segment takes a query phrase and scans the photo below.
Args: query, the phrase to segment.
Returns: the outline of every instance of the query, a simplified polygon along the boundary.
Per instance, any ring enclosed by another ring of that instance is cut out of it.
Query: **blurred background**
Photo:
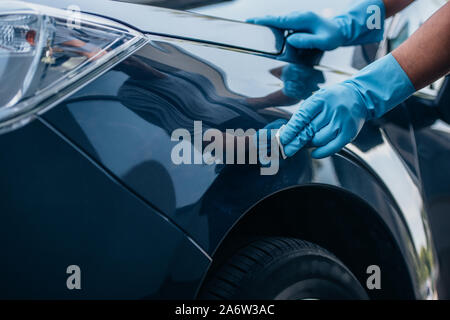
[[[295,10],[302,10],[313,11],[324,16],[334,16],[357,0],[342,0],[338,1],[332,0],[318,0],[314,1],[290,0],[116,0],[119,1],[145,4],[173,9],[186,10],[236,20],[245,20],[246,18],[268,14],[285,14]],[[447,0],[416,0],[412,7],[419,9],[410,11],[416,11],[421,18],[428,17],[434,12],[436,7],[440,7]]]
[[[297,9],[314,11],[323,15],[328,16],[334,15],[339,8],[344,8],[356,0],[343,0],[339,1],[331,0],[307,1],[277,0],[119,0],[125,2],[131,2],[182,10],[187,10],[204,14],[242,21],[250,17],[268,14],[285,14]]]

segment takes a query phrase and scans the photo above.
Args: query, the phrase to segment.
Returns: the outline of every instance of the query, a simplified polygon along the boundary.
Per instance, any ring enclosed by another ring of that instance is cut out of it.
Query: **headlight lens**
[[[147,42],[144,36],[134,30],[106,19],[68,10],[63,10],[16,1],[0,1],[0,133],[22,126],[32,119],[36,114],[40,114],[53,106],[66,96],[128,56]]]

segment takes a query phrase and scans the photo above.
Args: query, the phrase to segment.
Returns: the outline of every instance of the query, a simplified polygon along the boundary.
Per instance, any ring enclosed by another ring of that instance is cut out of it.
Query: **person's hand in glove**
[[[286,40],[292,46],[299,49],[309,49],[332,50],[338,47],[377,42],[382,40],[384,29],[385,8],[382,0],[366,0],[360,2],[346,13],[330,19],[324,18],[312,12],[294,12],[285,16],[268,16],[257,18],[248,19],[247,22],[252,23],[259,24],[293,32]]]
[[[310,155],[315,158],[322,158],[330,155],[338,151],[355,138],[366,120],[379,117],[404,100],[415,92],[415,88],[406,74],[393,56],[389,54],[368,66],[347,81],[322,89],[303,102],[287,124],[279,129],[279,140],[283,151],[286,156],[291,156],[307,144],[317,148]]]
[[[287,124],[279,129],[277,135],[283,156],[291,156],[307,144],[317,148],[312,152],[312,157],[319,158],[328,156],[338,151],[355,138],[366,120],[379,117],[408,98],[413,93],[450,72],[450,61],[448,53],[450,37],[441,37],[450,30],[450,3],[446,3],[427,20],[414,34],[391,53],[369,65],[347,81],[321,90],[303,102]],[[314,48],[331,49],[341,45],[350,45],[381,40],[383,29],[369,29],[368,13],[377,6],[381,9],[382,18],[394,14],[410,4],[413,0],[367,0],[360,3],[346,14],[327,20],[323,19],[312,14],[295,14],[284,17],[268,17],[249,21],[298,32],[288,37],[288,42],[299,48]]]

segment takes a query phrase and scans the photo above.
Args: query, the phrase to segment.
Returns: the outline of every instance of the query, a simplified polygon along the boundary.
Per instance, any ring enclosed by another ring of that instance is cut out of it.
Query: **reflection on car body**
[[[59,270],[76,260],[89,279],[80,296],[84,298],[195,298],[202,289],[203,280],[212,274],[237,250],[255,238],[271,236],[284,236],[302,239],[318,244],[338,256],[352,272],[360,283],[365,283],[368,265],[379,265],[383,273],[383,289],[367,292],[371,298],[435,298],[438,269],[428,218],[427,197],[422,194],[423,174],[428,170],[416,145],[436,140],[436,154],[445,154],[437,149],[449,149],[444,134],[415,136],[416,120],[398,116],[405,113],[424,121],[410,100],[380,120],[368,122],[356,140],[334,156],[319,160],[310,158],[310,148],[301,149],[294,157],[281,161],[277,175],[261,176],[258,165],[228,165],[224,164],[176,165],[170,159],[172,147],[171,132],[182,127],[194,134],[194,121],[202,121],[205,127],[225,131],[229,129],[261,129],[277,119],[288,119],[302,101],[319,89],[347,78],[335,58],[340,53],[325,53],[321,65],[313,66],[306,63],[281,61],[255,51],[165,36],[147,35],[149,43],[22,129],[0,136],[0,147],[10,151],[8,157],[0,157],[1,172],[0,189],[6,197],[0,204],[0,212],[5,212],[0,233],[8,263],[0,267],[4,297],[61,298],[78,298],[60,286]],[[430,181],[426,187],[426,195],[444,194],[444,186],[434,190]],[[28,273],[30,265],[43,271],[38,279]],[[439,119],[430,117],[430,121],[422,124],[422,132]],[[130,4],[129,10],[139,16],[139,10]],[[32,291],[26,285],[31,282],[40,291]],[[29,256],[40,256],[39,262],[27,260]],[[336,61],[336,68],[328,66],[330,61]],[[93,3],[93,11],[101,9]]]

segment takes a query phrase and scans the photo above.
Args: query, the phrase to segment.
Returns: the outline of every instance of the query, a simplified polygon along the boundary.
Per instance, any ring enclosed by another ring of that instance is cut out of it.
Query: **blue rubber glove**
[[[293,31],[294,33],[287,38],[288,43],[294,47],[300,49],[309,49],[332,50],[338,47],[377,42],[382,40],[384,30],[385,8],[382,0],[365,0],[360,2],[352,8],[346,13],[330,19],[323,18],[312,12],[294,12],[285,16],[267,16],[259,18],[248,19],[247,22],[251,23],[260,24],[285,30]],[[378,15],[378,22],[375,15]]]
[[[341,83],[322,89],[302,103],[299,108],[286,125],[281,128],[279,134],[282,147],[286,156],[291,156],[308,143],[316,148],[311,155],[315,158],[322,158],[337,152],[356,137],[366,120],[380,117],[388,111],[399,104],[415,92],[415,88],[406,74],[393,56],[389,54],[364,68],[353,77]]]

